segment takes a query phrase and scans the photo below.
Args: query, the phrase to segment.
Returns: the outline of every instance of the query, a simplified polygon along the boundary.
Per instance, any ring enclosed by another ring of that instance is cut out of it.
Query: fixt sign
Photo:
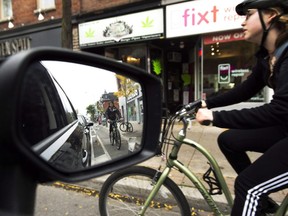
[[[239,29],[241,28],[241,23],[244,21],[245,17],[238,15],[235,11],[235,6],[243,0],[200,0],[196,1],[191,1],[183,3],[172,5],[168,5],[166,9],[166,38],[175,37],[207,33],[212,32]]]

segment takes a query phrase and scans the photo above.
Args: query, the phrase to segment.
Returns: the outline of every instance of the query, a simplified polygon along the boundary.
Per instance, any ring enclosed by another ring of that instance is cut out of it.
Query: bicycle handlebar
[[[192,110],[193,111],[194,111],[200,108],[201,108],[202,101],[200,99],[195,101],[194,101],[184,106],[185,107],[180,110],[181,111],[176,112],[176,115],[179,116],[183,116],[187,114],[190,114]]]
[[[176,112],[176,115],[174,116],[178,116],[183,117],[184,115],[191,114],[193,112],[195,112],[196,113],[198,109],[202,107],[202,100],[199,99],[199,100],[194,101],[184,106],[185,107],[180,110],[181,111]],[[211,121],[209,120],[205,120],[200,124],[207,126],[211,124]]]

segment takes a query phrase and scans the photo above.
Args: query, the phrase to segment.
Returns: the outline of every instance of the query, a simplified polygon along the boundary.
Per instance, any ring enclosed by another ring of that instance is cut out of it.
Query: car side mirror
[[[42,179],[69,181],[78,181],[102,175],[143,161],[153,156],[157,148],[161,121],[161,88],[159,79],[138,68],[97,55],[70,51],[64,49],[43,47],[21,52],[5,60],[0,67],[0,101],[1,107],[0,123],[1,131],[0,140],[1,144],[0,161],[15,163],[27,162],[41,173],[38,177]],[[111,141],[110,125],[107,124],[107,110],[111,100],[124,121],[116,124],[119,132],[121,145],[119,149],[115,146],[117,138],[113,136]],[[128,143],[137,143],[138,147],[132,150]],[[133,130],[127,129],[128,123],[132,125]]]

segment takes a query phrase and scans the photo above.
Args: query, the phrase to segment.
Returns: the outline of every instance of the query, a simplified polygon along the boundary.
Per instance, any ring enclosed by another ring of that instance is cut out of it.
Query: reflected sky
[[[105,91],[108,93],[117,91],[117,85],[115,73],[109,72],[105,70],[89,66],[72,63],[63,62],[55,61],[42,61],[42,63],[55,78],[59,83],[64,90],[71,101],[75,109],[79,111],[77,113],[86,115],[86,107],[91,104],[95,104],[100,98]]]

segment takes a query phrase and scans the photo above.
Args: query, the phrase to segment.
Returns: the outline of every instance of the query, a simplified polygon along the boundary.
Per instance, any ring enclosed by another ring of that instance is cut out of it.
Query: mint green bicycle
[[[200,107],[202,101],[196,101],[189,104],[184,108],[169,118],[165,121],[160,142],[162,147],[162,152],[168,151],[169,144],[173,146],[169,154],[167,153],[166,164],[163,170],[155,170],[150,168],[139,166],[135,166],[120,170],[110,175],[103,185],[99,197],[99,209],[101,216],[116,215],[147,215],[151,216],[156,215],[179,215],[186,216],[191,215],[191,209],[189,203],[180,188],[168,176],[172,169],[175,169],[187,176],[201,194],[209,206],[214,215],[228,215],[233,204],[233,199],[217,162],[211,154],[202,146],[192,140],[186,138],[186,132],[188,125],[188,119],[194,118],[195,110]],[[209,187],[204,186],[203,181],[178,160],[178,152],[183,144],[191,146],[204,155],[210,165],[208,171],[203,175],[203,179]],[[213,195],[223,193],[230,209],[224,209],[220,207],[218,203],[213,200]],[[286,212],[288,204],[288,197],[287,194],[275,215],[278,216],[283,216]],[[183,127],[175,137],[172,131],[174,124],[177,120],[183,122]]]

